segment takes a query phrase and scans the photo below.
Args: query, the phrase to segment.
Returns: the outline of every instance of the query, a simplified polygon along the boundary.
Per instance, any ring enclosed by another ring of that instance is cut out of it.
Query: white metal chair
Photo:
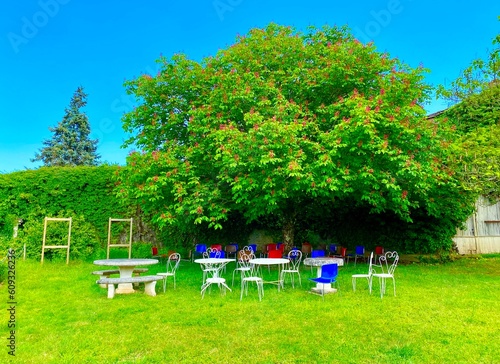
[[[291,276],[291,281],[293,289],[294,287],[294,274],[297,274],[299,281],[301,287],[301,278],[299,270],[302,257],[302,252],[297,249],[292,249],[288,254],[288,258],[289,262],[287,267],[281,271],[281,275],[280,279],[283,289],[284,287],[285,275],[288,274]]]
[[[386,279],[392,279],[393,283],[394,296],[396,296],[396,288],[395,283],[394,272],[397,266],[399,259],[398,253],[396,251],[390,252],[390,251],[379,257],[380,264],[382,268],[382,273],[375,273],[371,276],[379,278],[381,299],[385,293],[386,287]],[[392,264],[389,264],[389,260],[392,260]]]
[[[163,277],[163,289],[164,293],[166,291],[166,287],[167,279],[169,276],[173,277],[174,285],[174,290],[176,287],[176,271],[179,265],[181,258],[180,254],[178,253],[172,253],[168,258],[166,266],[166,272],[160,272],[156,274]]]
[[[353,291],[356,291],[356,279],[359,278],[366,278],[368,281],[368,285],[369,291],[371,294],[372,288],[372,276],[374,272],[374,268],[373,261],[374,254],[372,251],[369,258],[369,265],[368,272],[365,274],[354,274],[352,275],[352,279]]]
[[[244,276],[244,272],[248,272],[251,268],[251,263],[250,265],[249,260],[254,258],[255,256],[250,248],[246,247],[245,247],[237,253],[238,257],[238,258],[236,262],[236,267],[233,271],[232,280],[232,286],[234,286],[234,280],[236,272],[240,272],[241,274],[241,278],[242,280]]]
[[[225,278],[221,277],[220,274],[226,264],[227,263],[219,263],[213,264],[207,263],[205,265],[207,269],[203,271],[206,272],[206,277],[202,286],[201,289],[202,298],[204,298],[205,291],[214,284],[218,286],[221,291],[221,294],[225,295],[226,289],[232,290],[227,286]]]
[[[250,282],[255,282],[258,290],[259,301],[261,301],[264,295],[263,284],[263,280],[258,274],[257,269],[254,265],[250,265],[250,270],[246,271],[242,271],[243,279],[242,277],[240,300],[242,300],[243,294],[245,291],[245,295],[248,295],[248,286]],[[255,256],[252,252],[251,259],[255,259]]]
[[[216,249],[210,248],[209,248],[202,254],[204,259],[211,258],[220,258],[221,256],[221,251]],[[203,283],[204,285],[207,275],[215,269],[212,266],[202,265],[201,266],[203,273]]]

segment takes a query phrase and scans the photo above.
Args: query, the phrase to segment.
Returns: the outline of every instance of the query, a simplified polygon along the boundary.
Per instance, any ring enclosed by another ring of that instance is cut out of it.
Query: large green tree
[[[156,75],[144,75],[125,83],[127,91],[137,97],[141,105],[123,117],[124,129],[134,135],[126,144],[134,144],[142,151],[132,153],[127,160],[127,168],[121,169],[119,194],[126,198],[137,198],[145,211],[150,213],[159,226],[201,224],[220,229],[232,213],[240,213],[249,221],[271,222],[282,227],[284,243],[292,244],[297,221],[306,221],[309,214],[337,204],[368,206],[372,212],[389,211],[410,222],[412,210],[421,209],[433,216],[456,212],[464,201],[452,172],[442,163],[447,154],[447,141],[440,137],[440,127],[426,120],[422,104],[428,97],[429,87],[423,83],[424,70],[412,68],[387,54],[377,52],[373,44],[363,44],[356,40],[345,27],[326,27],[302,33],[291,28],[272,24],[264,29],[253,29],[231,46],[200,62],[192,61],[181,55],[160,59],[161,71]]]
[[[448,88],[440,86],[438,90],[438,96],[446,99],[455,104],[445,111],[441,116],[441,120],[449,119],[456,130],[456,137],[450,149],[451,153],[449,163],[450,168],[455,169],[465,188],[475,193],[495,199],[500,198],[500,33],[492,41],[493,47],[485,59],[475,59]]]
[[[90,124],[87,115],[80,110],[87,105],[87,95],[84,91],[83,87],[78,87],[73,96],[63,118],[56,127],[48,127],[53,134],[51,139],[43,141],[44,147],[38,151],[32,161],[42,161],[45,166],[93,166],[98,164],[100,157],[96,152],[98,141],[89,139],[90,133]]]

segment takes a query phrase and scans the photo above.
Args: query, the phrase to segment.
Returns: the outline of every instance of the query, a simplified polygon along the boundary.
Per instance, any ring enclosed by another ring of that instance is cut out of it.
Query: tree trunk
[[[283,242],[285,245],[285,251],[289,251],[293,248],[294,244],[294,236],[295,228],[294,219],[292,218],[287,218],[284,223],[282,228],[283,238]]]

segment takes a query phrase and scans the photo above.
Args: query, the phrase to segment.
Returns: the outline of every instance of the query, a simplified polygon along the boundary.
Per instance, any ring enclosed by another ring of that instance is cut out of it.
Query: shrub
[[[100,245],[99,236],[92,224],[88,223],[83,215],[77,215],[72,212],[64,212],[64,211],[52,217],[72,217],[72,224],[70,244],[70,259],[92,259],[98,251]],[[29,219],[15,241],[16,250],[26,244],[26,254],[28,258],[41,259],[44,225],[44,219]],[[47,226],[46,241],[46,245],[63,245],[67,244],[68,232],[68,222],[48,221]],[[55,260],[66,259],[66,249],[46,249],[44,259],[53,259]]]

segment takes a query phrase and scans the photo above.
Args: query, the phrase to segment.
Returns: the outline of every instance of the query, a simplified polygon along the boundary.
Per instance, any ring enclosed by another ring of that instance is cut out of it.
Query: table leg
[[[134,293],[135,291],[132,283],[120,283],[117,288],[115,292],[118,294],[123,294]],[[132,277],[134,269],[134,267],[132,266],[127,266],[125,267],[119,267],[120,273],[120,278],[128,278]]]

